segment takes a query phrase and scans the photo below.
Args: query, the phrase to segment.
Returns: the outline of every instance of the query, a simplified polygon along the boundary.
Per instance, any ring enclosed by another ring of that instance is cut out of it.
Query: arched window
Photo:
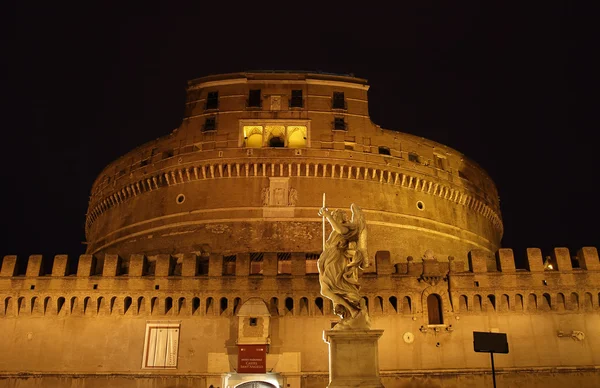
[[[430,294],[427,298],[427,306],[428,310],[429,324],[433,325],[434,324],[443,324],[442,308],[441,299],[438,294]]]

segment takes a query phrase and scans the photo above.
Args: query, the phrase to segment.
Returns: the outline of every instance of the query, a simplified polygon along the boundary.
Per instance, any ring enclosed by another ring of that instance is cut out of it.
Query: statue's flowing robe
[[[321,294],[333,301],[334,309],[338,303],[345,307],[350,315],[353,316],[360,310],[360,305],[361,297],[359,293],[360,287],[352,276],[352,272],[356,270],[349,270],[346,265],[350,263],[351,257],[350,251],[348,253],[349,243],[357,241],[359,233],[358,226],[350,223],[342,225],[348,229],[347,233],[343,234],[333,231],[326,242],[324,250],[317,261],[320,278]]]

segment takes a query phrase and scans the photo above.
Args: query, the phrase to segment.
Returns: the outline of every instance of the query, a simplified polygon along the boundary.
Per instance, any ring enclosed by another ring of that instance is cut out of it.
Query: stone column
[[[355,388],[383,388],[379,374],[378,351],[378,340],[383,335],[383,330],[325,330],[323,333],[323,339],[329,346],[329,384],[327,388]]]

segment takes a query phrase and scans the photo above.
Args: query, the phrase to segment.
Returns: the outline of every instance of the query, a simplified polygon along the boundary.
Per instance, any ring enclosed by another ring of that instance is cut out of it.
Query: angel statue
[[[322,207],[318,214],[327,219],[333,229],[325,243],[323,251],[318,260],[319,281],[321,288],[321,294],[333,302],[334,313],[341,317],[341,321],[334,326],[334,330],[354,329],[367,330],[371,327],[365,300],[359,292],[358,271],[370,266],[366,243],[367,235],[366,224],[361,208],[355,204],[351,204],[352,218],[349,222],[346,212],[340,209],[330,212],[326,207]]]

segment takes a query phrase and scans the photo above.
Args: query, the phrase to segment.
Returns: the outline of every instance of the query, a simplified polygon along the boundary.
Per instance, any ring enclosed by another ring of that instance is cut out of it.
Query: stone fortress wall
[[[304,73],[241,73],[200,78],[189,82],[185,115],[182,125],[171,134],[139,147],[107,166],[94,183],[86,223],[88,253],[173,253],[189,251],[232,252],[232,246],[245,246],[250,251],[319,251],[320,220],[316,215],[325,191],[328,206],[348,208],[354,200],[366,211],[372,229],[379,237],[369,242],[375,250],[390,250],[394,256],[406,256],[429,249],[440,253],[461,256],[473,249],[497,250],[503,232],[497,190],[485,171],[457,151],[423,138],[380,128],[369,119],[366,80],[352,77]],[[259,106],[249,106],[250,90],[260,90]],[[246,131],[259,131],[263,143],[254,144]],[[300,107],[293,107],[292,93],[302,91]],[[338,110],[333,96],[341,91],[344,97]],[[281,134],[282,146],[274,146],[269,142]],[[210,93],[218,93],[216,105],[207,98]],[[292,235],[303,234],[302,245]],[[269,192],[270,198],[265,201],[264,190]]]
[[[33,372],[37,379],[68,378],[74,374],[93,380],[107,374],[115,378],[150,378],[158,387],[157,375],[169,379],[186,376],[191,379],[190,385],[216,383],[236,365],[240,308],[251,298],[260,298],[267,306],[271,320],[268,368],[282,374],[291,387],[322,386],[327,374],[327,346],[319,340],[321,333],[337,320],[328,301],[319,295],[318,277],[311,262],[313,254],[263,253],[259,274],[253,274],[252,257],[247,253],[237,254],[232,272],[230,256],[186,254],[178,255],[81,255],[77,261],[62,254],[49,259],[38,255],[22,260],[6,255],[1,262],[0,283],[0,330],[6,335],[0,336],[0,379],[15,380],[22,371]],[[516,269],[512,249],[499,249],[491,268],[489,254],[484,250],[472,251],[467,258],[437,260],[428,253],[421,262],[408,258],[394,265],[387,251],[376,252],[377,272],[363,275],[362,281],[374,328],[385,330],[380,346],[380,365],[386,386],[400,386],[405,379],[433,372],[452,382],[461,381],[467,375],[484,379],[489,368],[489,358],[472,350],[472,331],[493,331],[508,332],[510,354],[496,356],[496,365],[501,371],[500,378],[522,380],[523,374],[535,373],[539,381],[523,380],[532,387],[565,378],[580,379],[583,385],[597,383],[600,345],[597,329],[600,324],[600,262],[596,248],[587,247],[580,250],[574,260],[566,248],[555,248],[545,267],[540,249],[527,249],[527,270]],[[149,372],[140,368],[145,324],[150,321],[180,322],[181,332],[178,368],[174,370]],[[439,323],[431,324],[428,296],[432,294],[439,296],[442,317]],[[404,333],[412,333],[415,342],[406,342]]]
[[[379,348],[380,367],[385,387],[489,386],[489,356],[473,352],[472,331],[506,331],[511,353],[496,356],[500,386],[528,387],[599,386],[600,264],[596,248],[582,248],[574,259],[566,248],[556,248],[545,260],[538,248],[527,249],[526,269],[516,269],[512,250],[499,248],[503,227],[496,187],[485,171],[458,151],[427,139],[378,127],[369,119],[366,80],[350,76],[300,72],[248,72],[205,77],[188,82],[184,123],[169,135],[140,146],[107,166],[93,184],[86,221],[87,253],[79,257],[5,256],[0,258],[0,386],[44,387],[221,387],[223,374],[236,370],[239,344],[268,343],[267,370],[280,374],[282,386],[293,388],[324,387],[328,377],[328,350],[321,333],[337,321],[329,301],[320,295],[316,260],[322,248],[322,219],[316,216],[325,192],[329,209],[348,208],[352,202],[362,207],[367,224],[369,256],[373,264],[360,277],[374,329],[384,329]],[[143,366],[148,325],[177,325],[176,368],[150,369]]]

